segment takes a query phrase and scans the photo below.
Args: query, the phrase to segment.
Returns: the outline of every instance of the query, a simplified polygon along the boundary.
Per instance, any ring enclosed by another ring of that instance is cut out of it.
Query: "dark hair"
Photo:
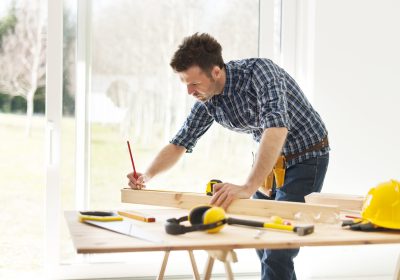
[[[224,62],[222,56],[222,48],[220,44],[210,35],[206,33],[200,34],[196,33],[191,36],[185,37],[182,43],[177,50],[174,55],[169,65],[177,72],[182,72],[193,66],[198,66],[204,71],[209,74],[211,70],[214,66],[224,67]]]

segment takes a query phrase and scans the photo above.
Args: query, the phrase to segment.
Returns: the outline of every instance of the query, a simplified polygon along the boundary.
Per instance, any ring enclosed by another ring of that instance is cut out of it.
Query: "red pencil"
[[[137,179],[138,177],[136,171],[134,162],[131,150],[129,141],[127,141],[127,143],[129,151],[130,156],[133,169],[134,173],[134,178]]]
[[[362,219],[362,217],[355,216],[349,215],[345,215],[346,218],[357,219]]]

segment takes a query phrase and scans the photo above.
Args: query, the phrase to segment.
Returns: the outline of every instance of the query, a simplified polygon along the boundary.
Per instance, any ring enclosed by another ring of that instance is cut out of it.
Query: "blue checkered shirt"
[[[259,143],[264,130],[271,127],[286,127],[289,132],[282,152],[286,155],[298,153],[319,142],[327,135],[327,130],[320,116],[313,108],[293,78],[281,68],[268,59],[253,58],[228,62],[225,66],[226,72],[226,83],[222,94],[216,95],[206,102],[196,102],[185,122],[170,143],[185,147],[187,152],[191,152],[199,138],[207,131],[214,121],[231,130],[243,133],[252,134],[254,140]],[[329,153],[329,146],[321,150],[309,152],[288,162],[289,166],[309,158]]]

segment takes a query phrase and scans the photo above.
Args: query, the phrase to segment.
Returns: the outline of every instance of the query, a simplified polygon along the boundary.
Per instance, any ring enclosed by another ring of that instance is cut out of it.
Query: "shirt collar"
[[[232,69],[232,65],[228,63],[229,64],[225,64],[225,68],[226,76],[225,85],[223,91],[221,95],[225,96],[229,96],[233,94],[233,88],[234,82],[233,84],[234,76],[234,69]]]
[[[215,95],[209,100],[212,101],[216,101],[221,99],[225,97],[228,97],[233,94],[233,79],[234,75],[232,67],[229,63],[224,65],[225,69],[226,77],[224,88],[221,94]]]

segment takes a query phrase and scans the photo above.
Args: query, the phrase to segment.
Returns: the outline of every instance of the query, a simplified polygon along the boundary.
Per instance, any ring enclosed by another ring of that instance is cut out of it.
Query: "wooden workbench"
[[[145,211],[158,219],[155,223],[146,223],[134,220],[131,221],[144,230],[148,231],[162,239],[163,243],[153,243],[116,233],[78,222],[77,212],[67,211],[65,215],[72,238],[77,253],[103,253],[126,252],[153,251],[194,250],[225,250],[249,248],[267,248],[274,249],[293,248],[307,246],[325,246],[348,245],[400,243],[400,231],[370,232],[361,232],[344,229],[339,225],[316,224],[314,233],[307,236],[299,236],[294,233],[269,229],[262,229],[266,232],[257,238],[255,238],[259,229],[238,226],[226,225],[218,234],[209,234],[205,232],[193,232],[175,236],[167,234],[164,229],[165,219],[187,215],[188,211],[183,209],[150,209]],[[262,221],[261,217],[236,215],[236,217]]]
[[[228,279],[233,279],[233,274],[230,267],[230,262],[236,262],[236,255],[234,249],[264,248],[275,249],[295,248],[307,246],[328,246],[351,245],[380,244],[389,244],[400,243],[400,231],[360,232],[341,227],[340,220],[337,224],[321,223],[314,223],[315,229],[314,233],[306,236],[299,236],[293,232],[267,229],[262,229],[239,226],[227,225],[219,232],[215,234],[200,231],[187,233],[182,235],[170,235],[166,233],[164,227],[166,220],[172,217],[176,218],[189,214],[189,209],[170,208],[172,206],[186,208],[190,208],[194,205],[200,205],[198,199],[210,199],[202,197],[179,195],[173,194],[169,200],[159,200],[157,205],[165,205],[170,207],[163,209],[144,209],[140,211],[156,218],[156,223],[147,223],[135,220],[130,220],[137,226],[162,240],[160,244],[138,239],[86,224],[78,222],[77,212],[73,211],[64,212],[66,219],[77,253],[87,254],[96,253],[136,252],[153,251],[165,251],[165,256],[157,279],[163,279],[165,269],[170,251],[188,251],[192,263],[195,280],[200,278],[193,255],[193,250],[205,250],[210,254],[204,272],[204,279],[210,279],[214,258],[223,261]],[[246,201],[237,201],[244,204],[231,207],[231,211],[226,215],[233,217],[266,222],[265,213],[269,214],[279,210],[279,215],[290,217],[295,212],[294,207],[302,207],[304,211],[311,211],[318,206],[298,205],[287,204],[288,209],[279,204],[281,202],[267,202],[255,201],[250,204],[258,203],[254,209],[246,208]],[[133,197],[131,191],[123,190],[122,202],[133,202],[142,201],[151,196],[154,200],[154,194],[147,192],[135,192]],[[336,213],[336,207],[322,207],[323,211]],[[399,264],[396,269],[394,279],[400,279],[400,257]],[[242,209],[257,215],[239,215]],[[299,225],[298,221],[292,221],[293,225]],[[261,202],[266,207],[258,207]],[[162,194],[167,198],[171,194]]]

